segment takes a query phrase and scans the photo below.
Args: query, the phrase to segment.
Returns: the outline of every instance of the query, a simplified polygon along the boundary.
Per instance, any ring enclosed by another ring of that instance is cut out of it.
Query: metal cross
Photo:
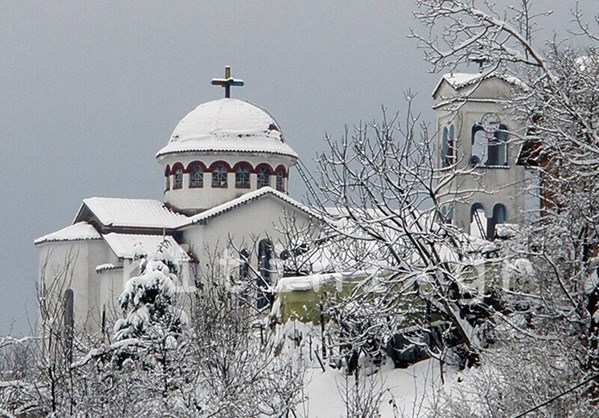
[[[244,85],[243,80],[235,79],[231,77],[231,67],[226,65],[225,70],[225,78],[221,79],[216,78],[211,80],[211,84],[220,86],[225,88],[225,98],[230,98],[230,86],[238,86],[240,87]]]

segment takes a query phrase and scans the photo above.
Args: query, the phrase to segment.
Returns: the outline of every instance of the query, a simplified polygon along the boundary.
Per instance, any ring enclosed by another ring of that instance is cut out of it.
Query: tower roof
[[[157,153],[157,157],[184,152],[244,152],[278,154],[298,158],[294,150],[285,143],[279,126],[271,115],[260,107],[237,99],[226,98],[202,104],[188,114],[178,123],[167,145]]]

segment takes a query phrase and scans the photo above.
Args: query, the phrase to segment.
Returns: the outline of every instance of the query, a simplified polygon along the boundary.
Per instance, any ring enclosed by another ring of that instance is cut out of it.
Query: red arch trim
[[[178,162],[172,166],[170,173],[171,171],[171,174],[174,174],[176,170],[180,168],[185,172],[185,169],[182,163]]]
[[[232,167],[232,171],[235,172],[241,167],[243,167],[247,168],[250,173],[254,173],[255,171],[251,164],[245,161],[241,161],[237,163]]]
[[[209,170],[208,169],[204,163],[196,160],[189,163],[184,171],[186,173],[190,173],[192,168],[199,165],[203,172],[207,172]]]
[[[221,160],[213,162],[208,168],[208,171],[212,172],[217,166],[222,165],[226,168],[228,172],[232,172],[231,167],[226,161]]]
[[[273,175],[274,173],[274,171],[270,165],[266,163],[260,163],[262,164],[258,164],[255,168],[256,173],[260,168],[267,168],[269,174]]]
[[[287,170],[284,165],[280,164],[282,165],[277,166],[276,170],[275,168],[275,173],[278,172],[282,171],[283,172],[283,176],[286,178],[288,174],[287,175]]]

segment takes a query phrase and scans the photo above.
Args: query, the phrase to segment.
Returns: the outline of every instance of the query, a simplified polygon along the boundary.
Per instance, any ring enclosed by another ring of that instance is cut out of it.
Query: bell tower
[[[523,130],[509,110],[509,101],[516,89],[522,88],[521,82],[514,78],[493,74],[482,74],[451,73],[443,76],[433,92],[436,121],[436,166],[442,173],[445,169],[448,175],[456,175],[446,191],[442,208],[445,219],[473,236],[491,240],[495,238],[495,225],[503,223],[523,224],[524,220],[525,202],[524,195],[525,169],[515,163]]]

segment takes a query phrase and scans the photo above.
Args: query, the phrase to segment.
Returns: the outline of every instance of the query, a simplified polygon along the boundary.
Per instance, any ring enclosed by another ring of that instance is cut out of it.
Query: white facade
[[[260,269],[259,246],[267,242],[274,258],[289,241],[284,232],[284,224],[292,219],[297,225],[308,225],[316,218],[307,208],[287,196],[288,174],[298,157],[284,141],[280,128],[269,114],[257,106],[234,99],[223,99],[201,105],[185,117],[177,126],[167,145],[159,151],[156,157],[165,170],[165,200],[96,198],[85,199],[71,226],[37,239],[34,244],[39,248],[40,282],[54,304],[59,306],[67,288],[74,292],[74,313],[76,327],[92,332],[101,331],[104,317],[120,313],[117,300],[127,280],[138,274],[136,255],[153,251],[166,238],[182,269],[180,288],[183,292],[195,291],[198,274],[210,263],[226,261],[227,252],[245,250],[256,272]],[[276,281],[279,277],[274,270],[268,273],[270,281]]]
[[[515,164],[524,128],[515,121],[506,105],[515,88],[522,88],[518,80],[499,76],[476,74],[449,74],[444,76],[434,91],[437,137],[436,165],[438,169],[457,172],[455,179],[446,191],[443,210],[451,222],[466,232],[482,238],[493,239],[495,225],[501,223],[523,224],[525,220],[525,168]]]

